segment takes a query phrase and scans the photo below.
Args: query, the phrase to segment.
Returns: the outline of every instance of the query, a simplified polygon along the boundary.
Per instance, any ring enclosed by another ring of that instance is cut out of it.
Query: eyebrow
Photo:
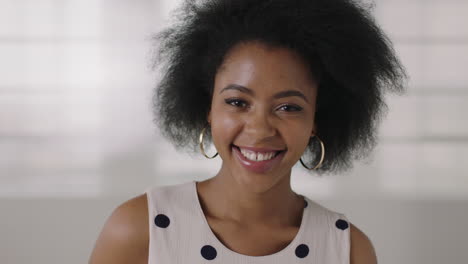
[[[273,98],[277,99],[282,98],[294,96],[300,97],[307,102],[309,102],[304,94],[296,90],[285,90],[287,91],[282,91],[274,95]],[[233,84],[229,84],[219,92],[221,93],[227,90],[236,90],[250,95],[254,95],[254,91],[248,88],[241,85]]]

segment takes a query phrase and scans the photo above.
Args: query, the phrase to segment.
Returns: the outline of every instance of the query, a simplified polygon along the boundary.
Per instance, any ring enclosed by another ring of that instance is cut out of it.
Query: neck
[[[243,180],[232,176],[234,175],[222,170],[214,177],[198,184],[198,189],[205,213],[208,216],[219,219],[231,221],[247,225],[254,225],[283,226],[300,225],[300,221],[303,208],[303,198],[292,190],[290,184],[290,172],[286,175],[282,175],[277,182],[271,179],[267,178],[255,181]]]

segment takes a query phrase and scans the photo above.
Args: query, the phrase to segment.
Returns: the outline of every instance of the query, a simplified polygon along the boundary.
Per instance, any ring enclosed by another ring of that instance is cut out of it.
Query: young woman
[[[312,173],[323,174],[349,169],[353,160],[364,156],[375,146],[376,126],[385,106],[383,96],[385,89],[402,92],[405,73],[394,53],[390,43],[366,10],[353,1],[341,0],[214,0],[210,1],[186,1],[179,11],[176,23],[158,35],[160,64],[165,65],[163,77],[155,94],[156,116],[162,131],[177,147],[196,148],[209,159],[220,155],[223,164],[215,176],[201,182],[193,181],[176,185],[152,187],[147,192],[120,205],[107,220],[90,259],[91,264],[116,263],[221,263],[225,264],[294,263],[375,264],[377,259],[372,243],[364,233],[348,221],[343,214],[332,211],[293,191],[290,184],[291,169],[298,161]],[[210,140],[218,152],[210,155],[204,150]]]

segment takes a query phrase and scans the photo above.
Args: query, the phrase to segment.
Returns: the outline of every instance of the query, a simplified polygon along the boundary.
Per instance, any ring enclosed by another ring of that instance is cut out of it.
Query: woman
[[[401,91],[405,74],[388,40],[365,9],[349,0],[213,0],[200,2],[186,1],[179,11],[176,23],[158,35],[160,60],[156,63],[166,66],[155,97],[156,116],[162,131],[178,147],[195,147],[208,158],[221,157],[222,165],[217,175],[204,181],[149,188],[147,192],[120,205],[108,219],[96,244],[89,263],[224,263],[340,263],[371,264],[378,262],[370,239],[342,214],[330,210],[293,191],[290,185],[291,169],[298,161],[307,169],[316,174],[334,173],[350,169],[352,160],[366,156],[375,145],[376,126],[385,106],[383,99],[384,89]],[[210,155],[204,150],[210,140],[218,152]]]

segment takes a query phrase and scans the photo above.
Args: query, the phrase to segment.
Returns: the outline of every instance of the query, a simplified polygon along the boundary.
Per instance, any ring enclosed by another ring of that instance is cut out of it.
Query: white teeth
[[[269,160],[273,158],[275,154],[275,152],[270,152],[264,153],[256,152],[240,148],[239,148],[243,156],[250,160],[254,161],[258,161]]]
[[[261,153],[258,153],[257,156],[257,161],[260,161],[265,160],[264,157],[265,156]]]

